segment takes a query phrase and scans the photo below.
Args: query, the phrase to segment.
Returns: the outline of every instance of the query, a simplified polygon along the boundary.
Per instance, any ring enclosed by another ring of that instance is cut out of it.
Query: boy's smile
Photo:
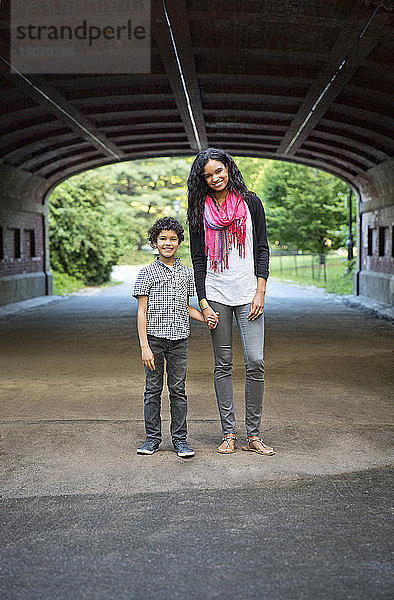
[[[178,236],[176,232],[172,230],[162,230],[157,237],[156,246],[158,250],[159,254],[159,260],[164,263],[170,265],[174,264],[175,260],[174,256],[179,246],[179,240]]]

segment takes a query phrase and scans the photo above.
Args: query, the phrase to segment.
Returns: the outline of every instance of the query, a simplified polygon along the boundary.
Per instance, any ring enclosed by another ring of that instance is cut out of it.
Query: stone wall
[[[16,302],[38,296],[50,294],[52,290],[52,280],[49,268],[49,257],[47,223],[47,207],[43,205],[43,200],[46,184],[44,180],[30,175],[13,167],[2,165],[0,171],[0,305]]]
[[[365,180],[361,181],[361,200],[359,204],[359,270],[357,275],[358,279],[358,293],[392,306],[394,299],[394,259],[393,255],[394,217],[394,161],[390,160],[382,163],[367,172]]]

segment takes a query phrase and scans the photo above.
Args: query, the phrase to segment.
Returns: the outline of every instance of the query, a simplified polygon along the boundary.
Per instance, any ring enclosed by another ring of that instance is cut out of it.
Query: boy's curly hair
[[[157,220],[149,230],[148,233],[148,238],[152,247],[154,247],[157,242],[158,237],[161,231],[166,230],[166,231],[173,230],[177,234],[179,243],[181,243],[184,239],[184,230],[182,226],[179,221],[172,217],[164,217]]]

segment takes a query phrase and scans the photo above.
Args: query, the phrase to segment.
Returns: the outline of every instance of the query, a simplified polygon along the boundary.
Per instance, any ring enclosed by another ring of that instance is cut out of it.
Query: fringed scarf
[[[246,205],[242,197],[235,193],[228,193],[225,200],[219,209],[211,197],[207,196],[205,201],[204,212],[205,240],[205,253],[208,258],[210,264],[210,268],[215,272],[219,268],[222,273],[224,269],[228,269],[228,259],[230,248],[235,247],[238,249],[240,257],[245,257],[246,222],[247,214]]]

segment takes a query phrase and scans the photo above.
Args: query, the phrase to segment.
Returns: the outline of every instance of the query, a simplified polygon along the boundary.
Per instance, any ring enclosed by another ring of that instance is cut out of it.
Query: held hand
[[[154,356],[149,346],[146,348],[142,349],[141,354],[142,352],[142,361],[145,367],[146,366],[151,371],[155,370],[154,357]]]
[[[219,315],[219,313],[217,313],[209,306],[202,311],[202,312],[204,319],[205,322],[210,329],[214,329],[216,326],[218,321]]]
[[[210,314],[207,318],[207,324],[210,329],[215,329],[217,325],[219,317],[219,313],[215,313],[215,317],[214,317],[211,315]]]
[[[264,292],[260,291],[257,291],[253,299],[250,307],[250,311],[247,318],[250,320],[254,320],[258,318],[263,314],[264,304]]]

